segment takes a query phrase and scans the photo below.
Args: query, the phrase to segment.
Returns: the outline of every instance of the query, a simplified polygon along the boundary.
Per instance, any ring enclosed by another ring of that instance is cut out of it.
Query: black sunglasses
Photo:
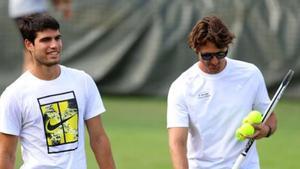
[[[218,60],[222,59],[227,55],[228,51],[229,50],[224,51],[226,52],[222,51],[214,53],[200,53],[202,59],[207,61],[211,60],[215,55]]]

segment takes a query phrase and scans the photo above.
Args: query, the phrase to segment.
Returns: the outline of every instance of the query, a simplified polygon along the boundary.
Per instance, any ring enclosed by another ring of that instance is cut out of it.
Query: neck
[[[57,63],[57,65],[49,66],[34,66],[29,70],[33,75],[42,80],[51,80],[55,79],[60,75],[61,71],[60,67]]]
[[[198,67],[204,72],[210,74],[215,74],[219,73],[224,70],[227,64],[227,63],[226,59],[222,59],[224,60],[220,60],[218,64],[214,64],[209,62],[201,61],[199,62]]]

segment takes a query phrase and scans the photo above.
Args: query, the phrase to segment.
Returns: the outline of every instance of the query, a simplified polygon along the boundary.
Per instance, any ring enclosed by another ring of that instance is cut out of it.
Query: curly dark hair
[[[232,42],[235,37],[235,35],[229,31],[225,24],[217,17],[215,16],[209,16],[205,17],[201,20],[197,22],[195,26],[193,28],[188,37],[188,44],[190,48],[191,48],[198,53],[199,50],[201,46],[206,45],[207,41],[211,42],[215,44],[217,48],[223,48],[228,47],[228,45]]]

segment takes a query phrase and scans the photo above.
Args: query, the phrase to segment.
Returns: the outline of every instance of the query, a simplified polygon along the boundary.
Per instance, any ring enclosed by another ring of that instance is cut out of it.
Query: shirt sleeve
[[[3,133],[19,136],[21,131],[22,124],[22,120],[21,109],[20,109],[18,100],[13,92],[8,91],[10,90],[5,90],[1,96],[0,99],[0,132]]]
[[[105,108],[103,104],[101,96],[97,87],[93,79],[88,75],[86,75],[86,106],[84,118],[86,120],[96,116],[105,112]]]
[[[179,85],[173,83],[170,88],[169,91],[168,95],[167,108],[167,128],[178,127],[189,127],[189,118],[187,106],[185,103],[184,98],[184,90],[178,86]]]
[[[256,96],[254,102],[253,108],[254,110],[258,110],[263,113],[264,113],[268,106],[270,102],[270,100],[266,86],[262,73],[257,69],[257,74],[256,76],[258,81],[258,85],[256,93]]]

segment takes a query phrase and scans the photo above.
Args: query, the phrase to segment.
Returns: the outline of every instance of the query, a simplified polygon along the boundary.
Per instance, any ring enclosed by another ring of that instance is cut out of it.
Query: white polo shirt
[[[252,64],[227,58],[227,64],[225,68],[222,72],[215,74],[207,74],[200,70],[197,63],[179,76],[171,85],[168,96],[167,125],[168,128],[177,127],[185,127],[189,128],[188,139],[188,152],[187,156],[189,161],[189,169],[224,169],[231,168],[234,162],[244,147],[247,142],[240,142],[235,139],[235,131],[241,124],[243,118],[252,110],[257,110],[263,113],[270,101],[262,74],[257,67]],[[259,169],[259,162],[255,144],[250,151],[245,161],[243,166],[248,169]]]

